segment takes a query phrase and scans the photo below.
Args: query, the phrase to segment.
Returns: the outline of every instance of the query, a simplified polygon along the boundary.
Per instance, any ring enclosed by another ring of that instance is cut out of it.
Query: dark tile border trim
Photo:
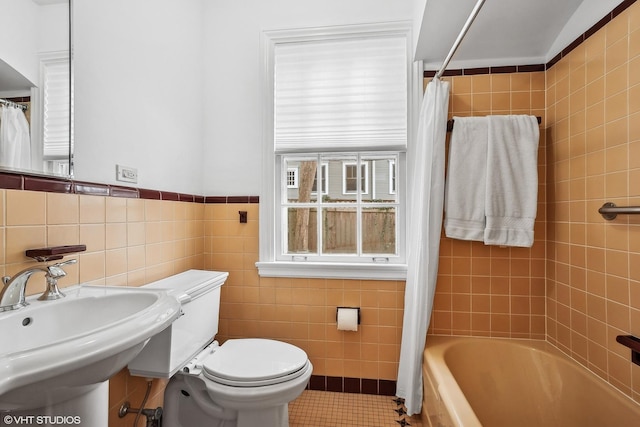
[[[143,189],[139,189],[139,197],[144,199],[157,200],[162,200],[162,193],[159,191],[155,190]]]
[[[247,203],[252,204],[259,203],[259,196],[206,196],[204,203],[211,204],[232,204],[230,203],[239,204]]]
[[[572,42],[546,64],[541,64],[518,66],[505,66],[477,68],[446,70],[442,75],[446,77],[451,76],[461,76],[483,74],[514,73],[544,71],[549,69],[564,57],[620,14],[637,1],[635,0],[625,0],[599,21]],[[424,78],[431,78],[435,76],[436,70],[424,71]]]
[[[73,188],[74,186],[73,192],[77,194],[94,195],[105,196],[109,196],[110,192],[109,186],[90,183],[80,182],[73,182]]]
[[[51,177],[15,172],[1,171],[0,176],[0,189],[23,190],[88,195],[146,199],[151,200],[163,200],[196,203],[220,203],[224,204],[237,203],[259,203],[259,196],[205,196],[162,191],[149,189],[140,189],[133,187],[129,187],[78,181],[70,179]]]
[[[20,189],[20,190],[24,189],[24,177],[21,175],[14,175],[10,174],[0,173],[0,187],[6,189]]]
[[[181,201],[194,203],[195,197],[194,195],[184,194],[178,194],[178,200]]]
[[[134,198],[139,198],[139,192],[137,188],[126,187],[114,186],[109,186],[110,193],[109,195],[113,197]]]
[[[13,102],[31,102],[30,96],[26,96],[28,97],[9,97],[4,99],[6,99]]]
[[[367,394],[389,396],[395,396],[396,390],[396,381],[390,380],[372,379],[328,376],[312,375],[307,388],[311,390],[341,392],[348,393]]]
[[[73,186],[71,181],[66,181],[29,176],[23,176],[23,182],[24,190],[39,191],[43,191],[59,193],[71,193]]]
[[[457,69],[453,70],[445,70],[443,77],[456,76],[463,76],[485,74],[519,73],[528,72],[545,71],[545,64],[533,64],[529,65],[509,66],[484,67],[480,68]],[[436,75],[437,70],[425,70],[423,74],[424,78],[431,78]]]

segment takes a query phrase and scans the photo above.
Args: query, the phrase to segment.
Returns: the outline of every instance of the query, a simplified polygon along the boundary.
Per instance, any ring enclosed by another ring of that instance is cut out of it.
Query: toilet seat
[[[237,387],[255,387],[276,384],[292,380],[304,374],[309,363],[308,357],[304,351],[288,343],[266,339],[237,339],[227,341],[202,361],[202,372],[206,378],[217,383]]]

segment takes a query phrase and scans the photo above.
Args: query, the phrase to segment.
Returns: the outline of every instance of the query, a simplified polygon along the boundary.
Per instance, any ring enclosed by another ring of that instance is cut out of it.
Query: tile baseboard
[[[329,376],[312,375],[309,384],[307,388],[311,390],[322,391],[342,392],[347,393],[366,394],[388,396],[395,396],[396,390],[396,381],[392,380],[373,379]]]

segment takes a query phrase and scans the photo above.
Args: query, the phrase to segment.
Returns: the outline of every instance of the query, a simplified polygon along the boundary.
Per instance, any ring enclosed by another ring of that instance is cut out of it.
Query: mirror
[[[5,36],[0,46],[0,170],[70,177],[73,163],[72,118],[71,37],[71,0],[4,0],[0,17],[0,25]]]

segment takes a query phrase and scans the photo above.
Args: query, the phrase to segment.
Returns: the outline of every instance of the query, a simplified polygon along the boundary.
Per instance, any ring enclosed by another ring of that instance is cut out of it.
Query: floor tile
[[[290,427],[386,427],[403,426],[422,427],[419,414],[409,417],[404,413],[404,406],[391,396],[381,396],[373,395],[305,390],[300,397],[289,404],[289,419]]]

